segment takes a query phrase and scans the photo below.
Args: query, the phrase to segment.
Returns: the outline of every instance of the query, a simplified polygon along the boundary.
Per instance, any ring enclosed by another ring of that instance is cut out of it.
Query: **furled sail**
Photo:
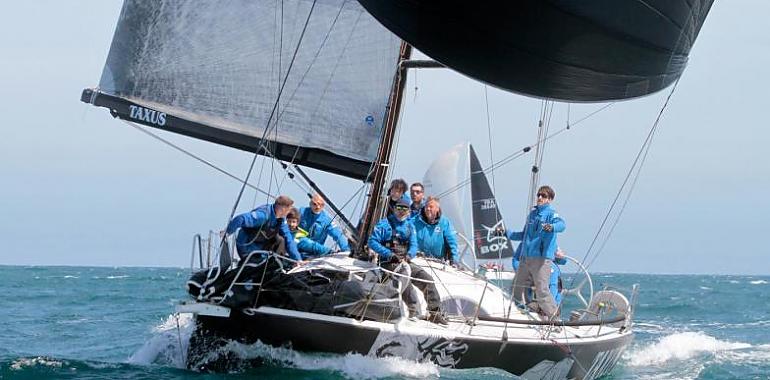
[[[490,263],[499,265],[501,270],[511,270],[511,259],[513,252],[510,241],[503,236],[497,236],[493,233],[497,227],[505,226],[490,185],[472,146],[466,142],[455,146],[437,157],[425,173],[423,181],[427,195],[440,196],[442,215],[450,219],[457,232],[463,236],[458,239],[459,250],[469,252],[462,256],[462,261],[471,268]]]
[[[673,1],[669,0],[521,0],[517,1],[417,0],[358,0],[364,7],[388,28],[427,55],[453,69],[497,87],[531,96],[570,101],[602,101],[632,98],[650,94],[666,87],[682,75],[689,53],[714,0]]]
[[[396,71],[401,40],[383,27],[355,1],[335,0],[241,0],[151,1],[125,0],[98,89],[85,90],[81,100],[110,109],[116,117],[249,151],[255,152],[267,127],[268,152],[260,151],[280,159],[364,180],[376,155],[394,75]]]

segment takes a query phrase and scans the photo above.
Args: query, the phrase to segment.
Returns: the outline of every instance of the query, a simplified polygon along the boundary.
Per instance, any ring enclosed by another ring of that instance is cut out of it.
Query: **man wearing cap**
[[[408,264],[411,271],[411,278],[423,280],[430,282],[418,281],[411,282],[424,293],[429,313],[427,319],[436,323],[447,324],[441,312],[441,299],[431,276],[425,270],[409,261],[416,256],[418,246],[414,227],[410,219],[410,202],[405,199],[398,199],[394,205],[392,214],[379,221],[368,241],[368,247],[378,254],[382,267],[392,272],[403,262]],[[411,317],[416,317],[418,313],[417,306],[417,299],[408,283],[403,294]]]
[[[407,182],[399,178],[392,180],[387,192],[388,196],[388,200],[387,215],[393,214],[396,203],[400,200],[404,200],[407,202],[407,206],[411,204],[411,200],[408,194],[406,193],[407,189]]]

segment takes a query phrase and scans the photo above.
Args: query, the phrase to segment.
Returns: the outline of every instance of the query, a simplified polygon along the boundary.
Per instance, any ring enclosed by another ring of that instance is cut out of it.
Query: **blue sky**
[[[0,18],[0,101],[4,121],[0,125],[0,264],[187,266],[193,234],[223,227],[240,185],[110,117],[106,111],[79,102],[81,89],[97,85],[122,2],[101,0],[70,2],[38,1],[7,3]],[[764,153],[770,139],[767,120],[770,56],[770,35],[761,15],[770,14],[770,2],[759,0],[716,1],[692,52],[689,64],[663,118],[637,186],[621,220],[592,270],[621,272],[770,274],[765,245],[762,238],[769,223],[770,164]],[[569,225],[559,242],[571,255],[582,258],[669,90],[659,94],[614,105],[548,143],[541,180],[557,189],[555,205]],[[408,84],[395,172],[409,181],[420,180],[434,156],[460,142],[470,139],[484,164],[490,161],[483,85],[447,70],[416,72]],[[534,141],[541,102],[489,88],[492,134],[491,155],[498,160]],[[519,226],[524,219],[531,157],[525,156],[494,172],[498,201],[509,226]],[[163,136],[241,176],[247,170],[249,154],[174,135]],[[341,203],[358,187],[358,183],[312,172],[333,197]],[[566,124],[567,105],[558,104],[553,111],[552,131]],[[572,121],[602,106],[594,104],[569,107]],[[239,209],[244,210],[264,200],[248,193]],[[287,184],[284,190],[305,204],[297,188]]]

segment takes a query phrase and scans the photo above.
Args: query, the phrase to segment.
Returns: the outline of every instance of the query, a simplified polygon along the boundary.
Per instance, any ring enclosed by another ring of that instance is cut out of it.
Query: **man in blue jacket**
[[[556,315],[558,310],[553,297],[549,289],[552,265],[557,247],[556,234],[565,231],[566,225],[564,221],[549,204],[555,197],[555,191],[549,186],[541,186],[537,192],[537,204],[528,216],[527,221],[521,232],[507,231],[508,238],[515,241],[521,241],[514,256],[521,258],[521,264],[514,278],[513,289],[514,300],[519,304],[524,304],[526,290],[535,285],[535,299],[527,304],[531,310],[539,312],[548,318],[552,318]]]
[[[418,246],[418,250],[422,252],[427,256],[449,261],[453,265],[459,262],[456,234],[452,224],[449,219],[441,214],[440,204],[438,198],[430,197],[425,204],[419,214],[412,219],[416,231]]]
[[[410,218],[410,203],[404,199],[400,199],[394,203],[393,214],[379,221],[368,241],[369,248],[378,254],[381,266],[390,271],[394,271],[402,262],[406,262],[411,270],[411,278],[425,281],[414,281],[413,284],[424,293],[429,313],[427,320],[437,323],[446,324],[441,308],[441,299],[432,277],[425,270],[409,261],[416,255],[418,245],[415,230]],[[411,317],[416,317],[418,313],[416,295],[412,293],[412,288],[407,284],[403,294]]]
[[[411,211],[411,215],[413,218],[419,215],[426,203],[424,199],[424,186],[419,182],[414,182],[410,187],[410,193],[411,203],[410,207]]]
[[[325,203],[324,199],[320,195],[316,194],[311,197],[309,207],[305,207],[300,210],[300,222],[299,227],[308,232],[307,238],[319,244],[324,245],[328,236],[331,236],[338,246],[340,251],[349,251],[350,249],[347,239],[334,220],[324,211]]]
[[[250,212],[241,214],[233,218],[227,226],[226,233],[231,234],[236,233],[236,248],[241,259],[245,260],[251,252],[258,250],[272,251],[284,255],[288,255],[292,259],[300,261],[301,257],[297,249],[294,239],[289,230],[285,218],[292,208],[293,200],[287,196],[281,195],[276,198],[274,203],[260,206]],[[261,253],[258,257],[264,257]]]

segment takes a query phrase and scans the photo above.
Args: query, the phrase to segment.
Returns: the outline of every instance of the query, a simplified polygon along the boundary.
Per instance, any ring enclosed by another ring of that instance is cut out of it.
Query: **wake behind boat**
[[[452,267],[442,262],[418,258],[412,261],[430,273],[434,278],[447,314],[448,324],[444,325],[407,317],[406,308],[400,297],[402,278],[371,263],[350,258],[345,252],[312,260],[305,265],[284,272],[279,263],[286,260],[274,256],[244,272],[242,267],[230,271],[240,274],[226,281],[210,285],[207,294],[199,298],[209,300],[182,304],[176,310],[196,314],[196,330],[191,340],[187,361],[190,368],[201,370],[227,370],[243,365],[234,354],[219,350],[232,340],[247,344],[258,342],[310,352],[351,353],[380,357],[394,356],[417,361],[429,361],[444,367],[458,368],[497,367],[529,379],[547,378],[551,379],[568,378],[592,379],[609,373],[633,338],[632,325],[633,307],[626,297],[613,289],[597,292],[588,308],[575,311],[569,321],[543,320],[541,316],[512,306],[510,299],[500,288],[469,271]],[[250,300],[245,305],[231,300]]]

